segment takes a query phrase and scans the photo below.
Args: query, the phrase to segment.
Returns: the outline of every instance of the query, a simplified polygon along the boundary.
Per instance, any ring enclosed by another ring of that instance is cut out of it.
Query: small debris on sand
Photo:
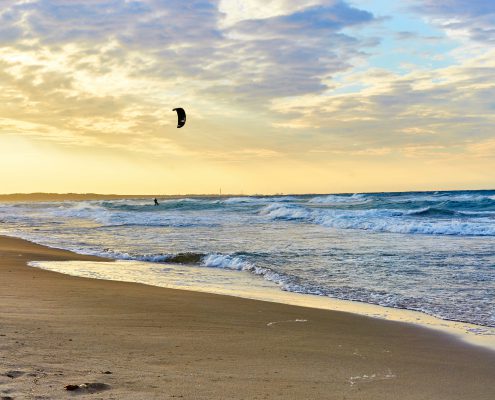
[[[65,386],[66,391],[83,391],[87,393],[95,393],[107,390],[108,390],[112,387],[110,385],[103,383],[95,382],[97,383],[85,383],[77,385],[71,384]]]

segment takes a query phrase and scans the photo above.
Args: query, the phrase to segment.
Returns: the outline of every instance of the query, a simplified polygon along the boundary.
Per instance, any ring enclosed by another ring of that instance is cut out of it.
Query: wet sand
[[[45,247],[19,239],[0,237],[0,398],[29,399],[93,398],[106,399],[276,399],[495,399],[495,352],[468,345],[442,333],[402,323],[380,320],[342,312],[323,310],[202,293],[153,287],[138,284],[78,278],[25,266],[30,260],[98,260],[94,258]],[[94,384],[69,393],[64,385]]]

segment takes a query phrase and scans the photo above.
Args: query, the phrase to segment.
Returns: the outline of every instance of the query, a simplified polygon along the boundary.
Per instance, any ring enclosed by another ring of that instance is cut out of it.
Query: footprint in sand
[[[10,370],[12,371],[8,371],[3,374],[1,374],[12,379],[18,378],[19,377],[25,374],[25,372],[16,370]]]

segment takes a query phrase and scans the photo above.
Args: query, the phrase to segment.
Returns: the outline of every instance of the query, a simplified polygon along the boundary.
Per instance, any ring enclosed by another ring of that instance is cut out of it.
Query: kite
[[[171,111],[176,111],[177,113],[178,119],[178,123],[177,128],[179,128],[183,127],[186,121],[186,114],[183,108],[175,108]]]

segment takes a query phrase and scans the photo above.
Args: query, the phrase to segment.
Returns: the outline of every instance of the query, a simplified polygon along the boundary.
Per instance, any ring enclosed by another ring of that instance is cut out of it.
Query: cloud
[[[486,140],[492,134],[495,87],[490,83],[495,72],[492,52],[458,65],[435,70],[413,69],[408,74],[400,75],[382,68],[353,68],[354,63],[366,61],[366,51],[376,41],[351,35],[352,28],[375,21],[372,14],[340,1],[304,2],[272,1],[264,16],[251,11],[242,19],[237,17],[224,24],[226,3],[200,0],[187,3],[171,0],[116,1],[41,0],[29,2],[11,2],[0,16],[14,33],[4,37],[1,52],[0,131],[15,132],[16,121],[20,134],[75,146],[102,146],[114,149],[182,157],[190,155],[218,160],[279,158],[283,155],[326,154],[359,157],[391,157],[400,154],[410,157],[436,156],[469,148],[473,157],[482,153],[474,143]],[[188,134],[176,135],[171,108],[185,105],[192,118],[188,119]],[[426,2],[429,15],[440,14],[439,6]],[[340,94],[334,90],[351,86],[360,90]],[[253,11],[260,1],[254,0],[244,4]],[[412,33],[404,31],[400,35],[412,38]]]
[[[366,57],[364,50],[376,43],[354,37],[342,30],[373,21],[373,15],[341,1],[278,1],[269,2],[271,12],[261,16],[251,12],[248,19],[231,19],[228,27],[223,24],[226,14],[216,1],[143,0],[139,1],[95,0],[35,0],[31,1],[7,1],[0,14],[0,51],[2,77],[0,85],[0,118],[7,120],[10,132],[14,120],[19,120],[20,132],[57,141],[57,130],[62,143],[105,146],[117,148],[128,146],[137,151],[156,152],[159,144],[166,150],[182,154],[206,147],[205,154],[218,152],[218,140],[206,140],[206,134],[195,140],[187,135],[174,135],[169,109],[184,104],[197,120],[209,119],[202,125],[235,137],[239,120],[258,129],[272,128],[264,122],[258,126],[257,118],[271,119],[267,106],[273,99],[321,93],[329,87],[333,74],[350,69],[355,60]],[[263,148],[263,152],[249,150],[250,157],[266,157],[273,149],[254,145],[254,136],[242,145],[248,149]],[[244,3],[253,11],[260,1]],[[209,121],[222,116],[223,126]],[[195,130],[193,117],[188,128]]]
[[[320,5],[334,5],[337,1],[331,0],[300,0],[296,2],[291,0],[220,0],[219,5],[219,9],[224,15],[223,24],[227,26],[232,25],[244,20],[256,20],[275,17],[285,15],[289,15],[309,7]]]
[[[364,88],[357,93],[333,94],[331,90],[321,97],[306,96],[273,100],[272,107],[275,112],[286,117],[282,122],[301,132],[312,132],[310,143],[299,142],[299,148],[312,145],[320,150],[335,150],[355,154],[356,143],[362,149],[394,149],[388,154],[399,153],[412,157],[436,157],[464,153],[474,156],[488,153],[484,149],[491,149],[492,145],[488,140],[492,137],[495,124],[495,85],[490,77],[495,74],[495,52],[491,50],[483,56],[465,61],[461,64],[434,70],[417,70],[405,75],[393,74],[386,71],[351,72],[341,80],[343,85],[348,81],[363,84]]]
[[[134,66],[134,74],[166,80],[179,79],[200,82],[210,93],[240,100],[264,99],[274,97],[321,91],[326,85],[325,81],[334,73],[349,68],[357,57],[363,56],[362,50],[370,45],[369,41],[363,42],[341,32],[344,28],[373,21],[371,13],[354,8],[343,2],[327,1],[314,6],[315,1],[304,1],[295,6],[289,1],[269,1],[275,11],[262,18],[242,20],[226,28],[222,28],[221,21],[224,15],[215,1],[198,0],[186,2],[174,0],[164,1],[155,0],[127,1],[38,0],[34,2],[15,4],[5,14],[4,25],[10,36],[4,34],[4,41],[35,41],[33,47],[48,46],[52,49],[68,44],[95,49],[114,42],[113,52],[95,54],[95,62],[106,66],[110,63],[121,63],[129,60],[131,53],[139,53],[144,62]],[[251,8],[260,5],[255,1],[251,1]]]
[[[342,29],[372,21],[374,17],[370,13],[356,9],[342,2],[310,7],[289,14],[259,19],[249,19],[241,21],[225,30],[225,34],[229,39],[229,51],[222,54],[222,58],[232,67],[232,79],[222,85],[216,85],[212,90],[216,93],[223,90],[236,98],[259,102],[271,98],[298,95],[305,93],[320,93],[327,87],[327,82],[334,73],[350,68],[354,60],[363,56],[362,50],[371,44],[342,33]]]
[[[473,40],[487,44],[491,44],[495,43],[495,2],[484,0],[472,0],[468,1],[460,0],[448,0],[444,1],[428,0],[421,0],[419,5],[414,5],[414,10],[429,17],[435,23],[444,29],[458,35],[466,36]]]

